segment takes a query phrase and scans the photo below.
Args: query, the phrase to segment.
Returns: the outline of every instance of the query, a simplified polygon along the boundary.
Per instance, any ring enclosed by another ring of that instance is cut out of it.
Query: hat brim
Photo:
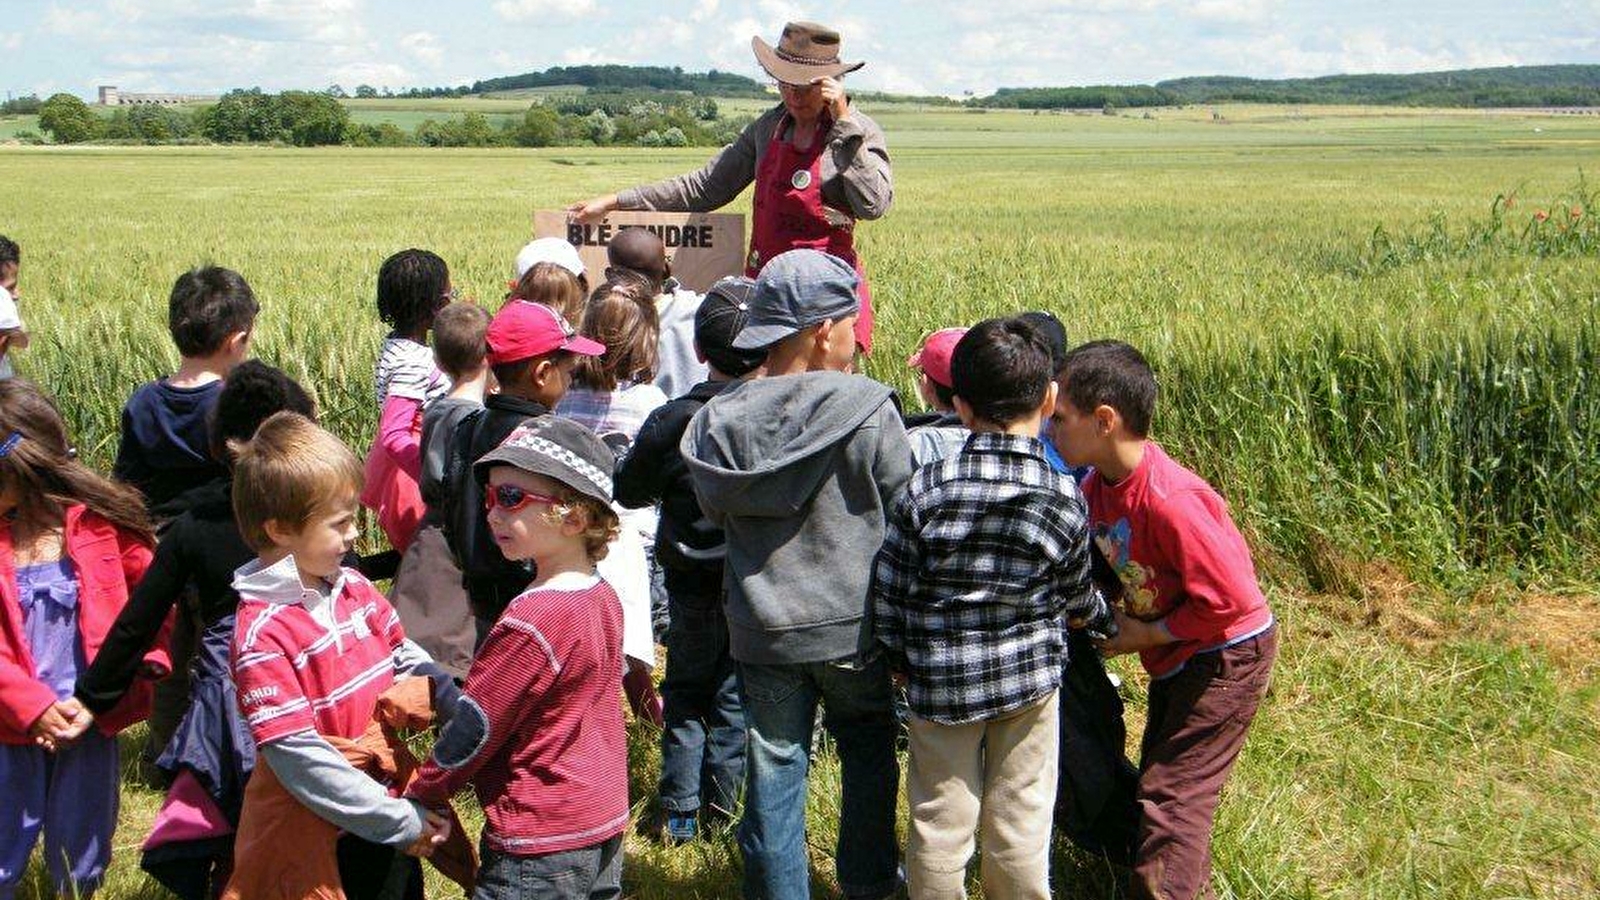
[[[734,349],[745,350],[756,350],[766,348],[802,330],[801,328],[789,325],[775,324],[757,325],[747,324],[732,341],[731,345]]]
[[[580,355],[595,357],[603,355],[606,349],[604,345],[578,334],[565,342],[559,349]]]
[[[474,462],[473,471],[479,483],[487,485],[491,470],[498,465],[508,465],[525,472],[550,478],[573,492],[609,505],[611,500],[570,468],[547,457],[521,450],[496,448]]]
[[[862,68],[866,62],[819,64],[807,64],[790,62],[779,57],[775,49],[757,36],[752,36],[752,50],[758,62],[767,73],[780,82],[799,85],[809,84],[817,78],[835,78]]]

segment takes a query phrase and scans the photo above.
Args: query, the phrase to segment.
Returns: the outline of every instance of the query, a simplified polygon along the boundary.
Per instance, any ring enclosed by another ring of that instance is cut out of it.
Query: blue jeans
[[[621,876],[623,857],[623,837],[619,835],[589,847],[532,856],[518,856],[492,851],[485,842],[480,842],[481,863],[472,900],[614,900],[621,897]]]
[[[720,597],[695,597],[669,596],[670,620],[666,634],[666,670],[660,689],[664,704],[664,727],[662,739],[662,771],[659,788],[661,808],[673,813],[695,813],[703,804],[730,816],[737,807],[745,769],[745,720],[738,693],[736,669],[729,655],[728,628]]]
[[[896,727],[889,674],[883,657],[863,665],[851,659],[832,662],[768,665],[739,663],[741,689],[748,729],[746,799],[738,836],[744,863],[744,895],[752,900],[803,900],[811,895],[805,836],[807,781],[815,711],[819,699],[824,707],[824,726],[835,741],[842,768],[842,790],[836,859],[838,881],[847,898],[872,898],[890,895],[899,885],[895,818],[899,771],[894,745]]]

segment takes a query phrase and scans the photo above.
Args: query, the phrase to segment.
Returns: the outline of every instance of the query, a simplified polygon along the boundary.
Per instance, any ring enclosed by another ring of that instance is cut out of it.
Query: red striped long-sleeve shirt
[[[429,805],[441,804],[468,783],[473,784],[487,819],[486,843],[497,852],[528,856],[591,846],[623,832],[628,816],[626,744],[619,692],[623,669],[621,605],[612,587],[597,577],[557,580],[519,595],[500,617],[473,661],[455,714],[407,794]]]

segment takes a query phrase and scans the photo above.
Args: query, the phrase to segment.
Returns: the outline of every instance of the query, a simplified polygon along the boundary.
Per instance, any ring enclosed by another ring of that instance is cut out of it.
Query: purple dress
[[[117,819],[120,771],[116,742],[92,727],[75,745],[53,753],[31,745],[0,745],[0,900],[14,897],[36,840],[43,835],[46,862],[52,882],[60,894],[86,896],[98,888],[111,855],[111,841]],[[87,666],[78,626],[78,584],[70,558],[18,568],[16,587],[27,641],[38,679],[52,688],[59,699],[71,698],[78,673]]]

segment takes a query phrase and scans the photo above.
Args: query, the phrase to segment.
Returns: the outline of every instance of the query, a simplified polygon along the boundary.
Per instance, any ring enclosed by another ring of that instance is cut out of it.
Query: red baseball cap
[[[908,357],[908,365],[914,368],[919,368],[935,383],[946,388],[952,388],[951,361],[954,349],[966,332],[967,328],[953,327],[935,331],[925,339],[920,349]]]
[[[492,365],[511,363],[561,350],[585,356],[600,356],[606,351],[604,345],[582,336],[557,312],[547,305],[518,299],[509,301],[491,319],[486,336],[488,348],[487,361]]]

